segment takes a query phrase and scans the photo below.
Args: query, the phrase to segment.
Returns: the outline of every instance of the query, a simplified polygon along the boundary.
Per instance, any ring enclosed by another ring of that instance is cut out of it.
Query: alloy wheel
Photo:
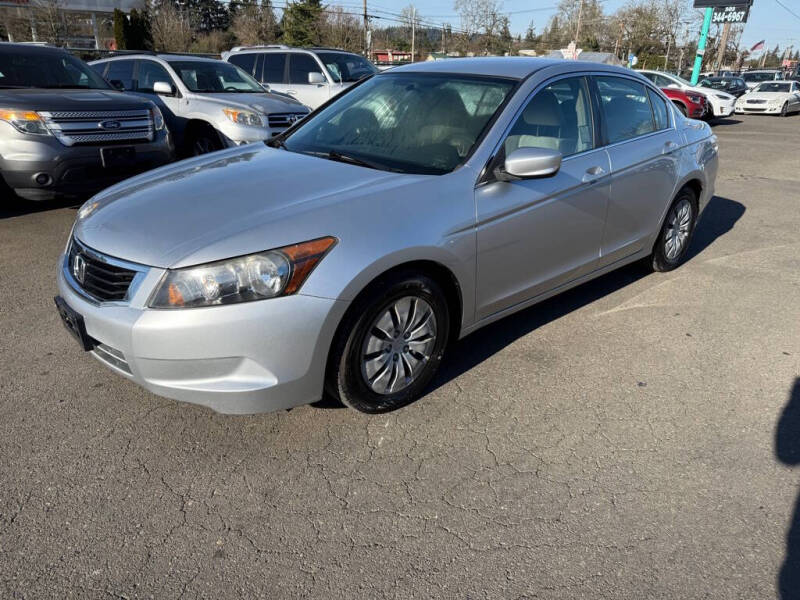
[[[668,260],[673,261],[680,257],[685,250],[689,236],[692,222],[693,210],[691,202],[687,199],[683,197],[671,210],[667,220],[667,229],[664,238],[664,254]]]

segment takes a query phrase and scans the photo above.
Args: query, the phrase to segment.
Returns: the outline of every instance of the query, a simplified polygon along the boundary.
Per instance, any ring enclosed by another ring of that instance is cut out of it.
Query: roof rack
[[[265,45],[238,46],[231,48],[230,53],[242,51],[242,50],[257,49],[267,48],[272,49],[290,49],[290,46],[279,44],[269,44]]]

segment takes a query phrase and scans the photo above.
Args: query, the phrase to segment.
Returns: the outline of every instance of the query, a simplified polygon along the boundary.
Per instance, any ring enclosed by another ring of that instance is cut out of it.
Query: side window
[[[244,70],[244,71],[252,76],[255,70],[255,65],[257,54],[253,53],[247,53],[245,54],[235,54],[229,57],[228,61]]]
[[[104,77],[104,75],[109,63],[101,63],[97,64],[93,64],[89,65],[94,71],[102,77]]]
[[[140,60],[137,76],[137,92],[153,93],[153,86],[155,82],[165,82],[173,85],[173,80],[165,69],[159,64],[149,60]]]
[[[265,53],[263,56],[263,72],[261,81],[267,83],[284,83],[284,71],[287,55],[286,53]]]
[[[620,77],[608,76],[597,76],[596,80],[600,98],[601,110],[605,120],[609,143],[616,143],[655,131],[655,124],[644,85],[635,81]]]
[[[669,126],[668,112],[667,107],[664,101],[657,93],[649,89],[647,90],[654,116],[656,129],[659,130],[667,129]]]
[[[528,103],[514,124],[504,144],[506,156],[518,148],[529,147],[547,148],[557,150],[567,156],[594,148],[594,140],[590,96],[585,77],[573,77],[559,80],[538,91]]]
[[[129,90],[133,89],[133,74],[134,60],[116,60],[114,61],[110,61],[105,77],[107,81],[111,82],[115,80],[121,82],[124,89]]]
[[[314,58],[307,54],[299,53],[295,53],[290,55],[289,72],[289,84],[308,84],[308,73],[315,72],[322,74],[322,70]]]

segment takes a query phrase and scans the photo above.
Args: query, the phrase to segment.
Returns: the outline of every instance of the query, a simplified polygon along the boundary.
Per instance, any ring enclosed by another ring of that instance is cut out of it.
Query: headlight
[[[705,98],[704,96],[697,94],[691,94],[687,93],[686,95],[690,101],[697,104],[702,103]]]
[[[309,275],[336,242],[334,237],[323,237],[315,240],[254,254],[183,269],[168,270],[148,302],[151,308],[185,308],[211,306],[259,300],[296,293]]]
[[[11,109],[0,109],[0,119],[9,123],[19,131],[23,133],[37,135],[51,135],[43,120],[37,112]]]
[[[224,108],[223,111],[227,118],[234,123],[241,125],[246,125],[259,127],[263,127],[264,123],[262,117],[255,112],[230,108]]]
[[[151,112],[154,122],[155,130],[161,130],[165,128],[165,123],[163,115],[160,110],[156,105],[151,105]]]
[[[716,97],[722,100],[726,101],[731,99],[730,96],[729,96],[725,94],[715,94]]]

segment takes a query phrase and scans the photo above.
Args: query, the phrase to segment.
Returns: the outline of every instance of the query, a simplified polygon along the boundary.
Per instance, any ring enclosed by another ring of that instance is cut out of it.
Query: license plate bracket
[[[64,299],[58,296],[53,299],[57,309],[61,317],[62,323],[67,330],[77,341],[84,351],[91,351],[97,344],[96,340],[90,337],[86,331],[85,323],[83,317],[68,305]]]
[[[100,149],[101,161],[104,168],[134,167],[136,160],[136,149],[132,146],[120,146],[118,147],[106,147]]]

